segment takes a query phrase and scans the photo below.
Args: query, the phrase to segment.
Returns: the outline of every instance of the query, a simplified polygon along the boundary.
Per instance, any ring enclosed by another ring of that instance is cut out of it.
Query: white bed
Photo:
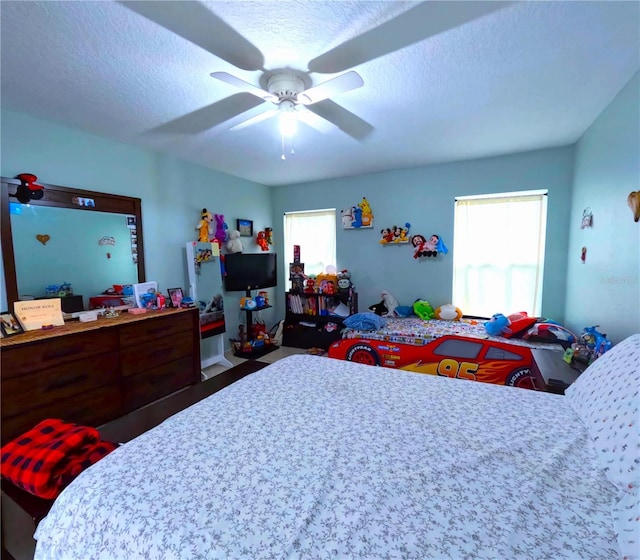
[[[612,482],[601,453],[569,398],[564,396],[375,367],[302,354],[287,358],[243,379],[178,414],[121,447],[80,475],[59,497],[36,531],[36,559],[298,559],[358,558],[439,559],[486,558],[611,559],[623,556],[611,513],[623,492]],[[640,335],[629,339],[639,358]]]

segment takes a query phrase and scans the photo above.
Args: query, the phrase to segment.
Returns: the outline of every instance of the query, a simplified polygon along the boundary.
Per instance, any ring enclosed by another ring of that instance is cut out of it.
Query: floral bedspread
[[[609,510],[616,492],[600,470],[585,430],[563,396],[381,368],[302,354],[286,358],[223,389],[121,447],[85,471],[62,493],[36,531],[36,559],[323,559],[441,559],[445,558],[574,559],[617,558],[618,551]]]

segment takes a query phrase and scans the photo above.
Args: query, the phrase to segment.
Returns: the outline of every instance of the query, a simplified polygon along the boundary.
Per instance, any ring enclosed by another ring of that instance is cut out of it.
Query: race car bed
[[[539,390],[546,390],[545,382],[532,353],[532,349],[544,349],[558,352],[563,348],[558,344],[547,342],[535,342],[519,339],[489,336],[481,322],[469,320],[457,321],[425,320],[414,318],[388,318],[385,327],[371,331],[346,328],[342,333],[343,338],[329,346],[328,357],[372,365],[376,365],[443,376]]]

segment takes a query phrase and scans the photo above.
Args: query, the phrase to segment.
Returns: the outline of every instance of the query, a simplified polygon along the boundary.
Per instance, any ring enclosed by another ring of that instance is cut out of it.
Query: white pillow
[[[620,489],[628,492],[634,489],[640,482],[640,334],[634,334],[618,344],[599,358],[585,370],[575,383],[566,390],[565,394],[570,404],[585,425],[597,451],[607,477]]]

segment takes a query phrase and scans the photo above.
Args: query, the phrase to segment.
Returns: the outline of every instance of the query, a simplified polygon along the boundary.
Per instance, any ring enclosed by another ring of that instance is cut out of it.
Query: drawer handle
[[[48,360],[63,357],[81,352],[84,348],[84,345],[78,345],[62,350],[49,352],[43,355],[43,360]]]
[[[88,378],[88,374],[79,374],[77,376],[52,383],[47,386],[47,390],[51,390],[63,388]]]

